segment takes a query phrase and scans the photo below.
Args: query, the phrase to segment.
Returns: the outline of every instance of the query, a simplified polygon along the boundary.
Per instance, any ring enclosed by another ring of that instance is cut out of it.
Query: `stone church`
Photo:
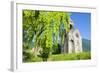
[[[68,53],[77,53],[82,52],[82,38],[80,34],[79,30],[74,28],[74,24],[72,20],[70,18],[70,31],[68,32],[65,31],[64,38],[64,45],[62,49],[61,48],[61,52],[65,54]]]

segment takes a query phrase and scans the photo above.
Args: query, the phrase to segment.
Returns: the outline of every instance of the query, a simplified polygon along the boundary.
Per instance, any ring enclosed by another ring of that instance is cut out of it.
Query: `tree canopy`
[[[34,46],[36,48],[40,47],[44,49],[48,49],[49,51],[53,49],[53,47],[52,49],[53,45],[58,43],[62,45],[64,42],[64,31],[68,32],[68,31],[70,27],[69,25],[70,15],[68,12],[48,11],[31,10],[23,10],[23,26],[22,24],[23,30],[23,46],[24,50],[26,49],[30,49]]]

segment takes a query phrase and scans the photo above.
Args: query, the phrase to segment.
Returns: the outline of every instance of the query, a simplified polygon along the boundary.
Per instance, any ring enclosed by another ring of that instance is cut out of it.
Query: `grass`
[[[69,54],[63,54],[55,55],[51,55],[48,60],[53,61],[58,61],[71,60],[84,60],[91,59],[91,55],[90,52],[81,52],[83,53],[79,53],[75,54],[77,53]]]
[[[79,53],[67,54],[63,54],[51,55],[49,56],[48,61],[61,61],[74,60],[86,60],[91,59],[91,53],[89,52],[81,52],[83,53]],[[24,61],[27,62],[42,62],[42,58],[38,57],[34,57],[34,55],[30,60]]]

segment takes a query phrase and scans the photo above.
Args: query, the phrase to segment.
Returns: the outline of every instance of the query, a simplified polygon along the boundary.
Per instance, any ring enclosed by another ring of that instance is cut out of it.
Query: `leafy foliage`
[[[68,31],[69,29],[69,21],[70,17],[69,13],[65,12],[60,12],[46,11],[30,10],[23,10],[23,50],[26,50],[27,48],[27,50],[33,47],[34,46],[36,48],[40,47],[44,49],[41,52],[41,56],[44,60],[44,57],[47,61],[47,57],[48,59],[50,53],[53,49],[54,52],[54,50],[53,46],[56,44],[60,44],[58,43],[61,42],[60,45],[62,45],[64,41],[64,30]],[[24,51],[24,56],[26,56],[25,52],[26,53],[25,51]],[[27,43],[27,47],[25,47],[26,45]]]

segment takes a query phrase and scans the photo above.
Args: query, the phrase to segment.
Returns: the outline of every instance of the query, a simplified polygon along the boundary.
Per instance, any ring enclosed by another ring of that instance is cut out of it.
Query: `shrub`
[[[39,57],[41,57],[43,61],[47,61],[48,57],[49,59],[50,49],[46,48],[44,48],[40,53]]]
[[[61,48],[60,44],[54,44],[52,48],[52,54],[60,54],[61,52]]]

